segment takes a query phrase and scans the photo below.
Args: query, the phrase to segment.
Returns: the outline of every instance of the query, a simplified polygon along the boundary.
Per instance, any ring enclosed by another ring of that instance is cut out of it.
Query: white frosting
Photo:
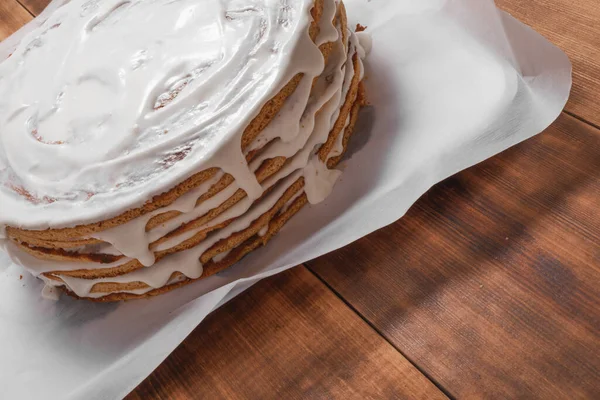
[[[231,252],[231,250],[228,250],[228,251],[221,253],[214,257],[213,256],[213,261],[215,262],[219,262],[225,259]]]
[[[61,292],[58,288],[65,285],[64,283],[44,277],[40,278],[45,282],[45,286],[42,290],[42,297],[47,298],[45,299],[56,301],[60,299]],[[123,290],[117,291],[114,293],[124,293],[141,295],[147,293],[149,289],[134,289],[130,290]],[[169,280],[167,284],[173,284],[181,281],[186,278],[182,276],[178,276]],[[98,293],[90,293],[85,297],[94,298],[99,298],[104,296],[106,294]]]
[[[67,88],[58,102],[35,101],[32,87],[21,88],[0,79],[0,90],[16,90],[14,99],[0,103],[0,140],[8,145],[6,152],[0,146],[0,178],[9,183],[17,181],[41,202],[34,204],[6,189],[0,189],[0,201],[8,200],[8,212],[0,211],[0,223],[35,228],[68,226],[111,217],[142,203],[198,171],[217,166],[222,172],[180,197],[174,203],[116,227],[91,235],[104,242],[105,254],[121,254],[125,256],[112,264],[48,261],[35,258],[12,243],[5,243],[9,256],[52,286],[65,285],[80,297],[101,297],[107,293],[90,292],[96,283],[145,283],[149,287],[125,292],[141,294],[174,282],[171,277],[176,271],[193,280],[202,276],[201,255],[215,243],[249,227],[253,221],[270,209],[297,178],[304,176],[305,186],[284,205],[284,211],[304,192],[313,205],[326,199],[341,172],[328,169],[315,153],[336,123],[356,72],[351,57],[366,54],[356,35],[348,31],[349,44],[341,42],[340,26],[332,25],[338,1],[326,0],[316,44],[307,36],[312,0],[299,1],[263,0],[178,0],[165,0],[121,2],[106,0],[86,11],[82,1],[75,0],[48,20],[61,22],[59,27],[39,31],[23,42],[40,39],[42,47],[21,47],[16,57],[23,72],[0,63],[0,74],[5,69],[17,79],[31,79],[43,88],[43,96],[51,96],[56,90]],[[240,145],[242,131],[263,104],[297,73],[304,73],[303,79],[273,121],[261,132],[248,151],[269,144],[248,166]],[[147,267],[114,278],[86,279],[70,277],[54,271],[118,267],[135,259]],[[156,245],[151,244],[182,225],[196,220],[221,204],[241,188],[247,196],[209,222],[177,234]],[[205,230],[230,220],[234,221],[215,231],[194,248],[169,255],[156,263],[154,251],[169,250]],[[38,67],[31,66],[32,51],[40,51],[52,59],[50,65],[57,70],[57,82],[40,82]],[[265,159],[282,156],[288,158],[286,165],[261,184],[257,182],[254,173]],[[227,171],[236,181],[214,196],[198,204],[199,200]],[[18,161],[8,153],[20,147],[49,155],[36,163],[31,156]],[[152,217],[172,210],[181,214],[146,232],[146,225]],[[335,42],[326,67],[317,45],[328,42]],[[36,135],[23,134],[23,124],[29,124],[34,111],[38,114]],[[343,131],[338,136],[330,156],[341,154]],[[64,283],[39,275],[50,271]],[[122,46],[114,31],[127,33]],[[216,262],[225,258],[228,251],[212,257]],[[76,142],[77,134],[86,134],[85,142]],[[267,224],[257,233],[262,236],[269,230]],[[169,87],[172,102],[165,101]],[[43,196],[58,200],[44,203]],[[66,34],[77,33],[69,42]],[[137,174],[139,179],[129,179],[129,174]],[[169,166],[157,168],[164,160]],[[256,201],[270,187],[269,193]]]
[[[331,150],[328,156],[328,158],[332,158],[340,155],[343,153],[344,149],[343,143],[344,133],[346,129],[350,124],[351,118],[350,114],[346,117],[346,121],[344,127],[340,133],[337,137]]]
[[[30,254],[20,249],[14,242],[7,240],[4,244],[4,249],[11,259],[17,264],[22,266],[35,276],[39,276],[44,273],[55,271],[71,271],[101,268],[112,268],[117,267],[131,261],[132,259],[125,257],[114,262],[106,264],[83,262],[44,260],[37,258]]]
[[[268,224],[259,230],[258,235],[258,236],[262,237],[266,235],[269,229],[269,225]]]
[[[61,291],[54,286],[50,285],[45,285],[43,289],[42,290],[42,297],[48,300],[58,301],[60,297]]]
[[[360,32],[357,32],[356,35],[360,44],[360,46],[362,49],[361,53],[359,53],[360,58],[363,59],[370,54],[373,45],[372,41],[372,37],[368,32],[364,31]]]
[[[282,213],[286,212],[289,208],[298,198],[304,194],[304,190],[300,190],[289,199],[281,210],[280,212]]]
[[[304,173],[306,189],[305,190],[309,203],[313,204],[317,204],[325,200],[330,194],[338,178],[341,176],[342,172],[334,169],[329,170],[324,162],[317,157],[312,157],[303,171]]]
[[[26,36],[12,55],[0,65],[0,224],[39,229],[70,226],[106,219],[143,203],[198,171],[198,165],[216,165],[232,175],[253,200],[261,195],[261,189],[248,168],[240,148],[240,139],[244,129],[266,101],[273,96],[298,72],[316,77],[324,67],[321,53],[308,35],[313,0],[282,1],[278,0],[129,0],[73,0],[53,13],[43,25]]]

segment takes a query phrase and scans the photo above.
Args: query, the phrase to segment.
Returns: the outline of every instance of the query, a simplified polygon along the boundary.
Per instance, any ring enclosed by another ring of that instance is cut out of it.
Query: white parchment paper
[[[566,56],[535,32],[497,9],[491,0],[346,0],[349,16],[367,26],[373,38],[373,49],[367,61],[367,87],[371,106],[363,110],[344,168],[344,173],[333,194],[325,203],[302,210],[268,246],[255,252],[225,272],[154,299],[114,304],[95,304],[63,297],[58,303],[41,299],[42,284],[0,255],[0,396],[4,398],[110,399],[123,397],[148,375],[209,313],[259,280],[343,246],[399,219],[416,200],[434,184],[544,130],[560,113],[567,100],[571,84],[571,66]],[[55,0],[42,15],[0,45],[0,58],[6,57],[23,34],[67,0]]]

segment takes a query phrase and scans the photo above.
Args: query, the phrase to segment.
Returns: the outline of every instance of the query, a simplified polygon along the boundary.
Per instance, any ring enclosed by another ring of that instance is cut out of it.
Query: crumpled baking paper
[[[402,217],[410,206],[434,184],[544,130],[559,114],[567,101],[571,84],[571,66],[565,54],[527,27],[496,8],[492,0],[346,0],[348,15],[367,27],[373,38],[373,49],[367,61],[367,89],[371,105],[363,111],[344,166],[344,174],[326,203],[305,208],[269,244],[221,274],[153,299],[114,304],[96,304],[64,297],[56,303],[41,298],[42,284],[0,254],[0,386],[3,398],[110,399],[123,397],[148,375],[209,313],[261,279],[344,246]],[[0,45],[0,59],[7,56],[23,34],[67,0],[55,0],[42,15]]]

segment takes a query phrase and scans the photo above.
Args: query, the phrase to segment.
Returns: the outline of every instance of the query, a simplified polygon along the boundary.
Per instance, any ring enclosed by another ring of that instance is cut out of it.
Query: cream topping
[[[350,114],[346,117],[346,121],[344,127],[341,132],[337,137],[331,150],[328,156],[328,159],[331,158],[341,155],[344,149],[343,143],[344,133],[350,124],[351,118]]]
[[[59,300],[61,292],[57,287],[50,285],[45,285],[43,289],[42,290],[42,297],[48,300],[52,300],[55,301]]]
[[[225,259],[231,252],[231,250],[229,250],[225,252],[219,254],[212,258],[214,262],[219,262]]]
[[[0,224],[36,229],[70,226],[109,218],[141,204],[198,171],[198,165],[212,165],[232,175],[253,200],[261,195],[261,189],[246,163],[240,147],[243,130],[265,102],[279,91],[297,72],[315,76],[324,68],[321,53],[308,35],[313,0],[178,0],[74,0],[54,12],[43,25],[25,37],[10,58],[0,63],[0,204]]]

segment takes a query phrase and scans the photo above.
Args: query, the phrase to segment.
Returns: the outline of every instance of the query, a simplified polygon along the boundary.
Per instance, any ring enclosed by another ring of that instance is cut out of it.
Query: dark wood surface
[[[16,2],[18,1],[21,5],[33,15],[35,16],[40,14],[46,6],[46,5],[50,3],[51,0],[13,0]]]
[[[298,267],[262,282],[207,318],[197,330],[143,383],[129,397],[133,399],[164,398],[188,398],[196,395],[200,398],[254,399],[333,398],[348,399],[383,398],[440,399],[446,397],[384,339],[349,308],[312,274],[305,267]]]
[[[12,0],[0,0],[0,40],[2,40],[17,30],[31,19],[31,14],[18,3]]]
[[[598,0],[497,0],[498,5],[540,32],[567,52],[574,65],[573,93],[564,113],[546,132],[436,186],[419,201],[402,220],[339,251],[262,282],[209,316],[130,397],[139,398],[434,398],[489,398],[600,399],[600,142],[600,7]],[[47,0],[0,0],[0,40],[43,10]]]
[[[309,263],[310,268],[410,359],[456,398],[600,398],[600,294],[600,132],[565,114],[543,134],[441,183],[425,195],[402,220],[343,249]]]

